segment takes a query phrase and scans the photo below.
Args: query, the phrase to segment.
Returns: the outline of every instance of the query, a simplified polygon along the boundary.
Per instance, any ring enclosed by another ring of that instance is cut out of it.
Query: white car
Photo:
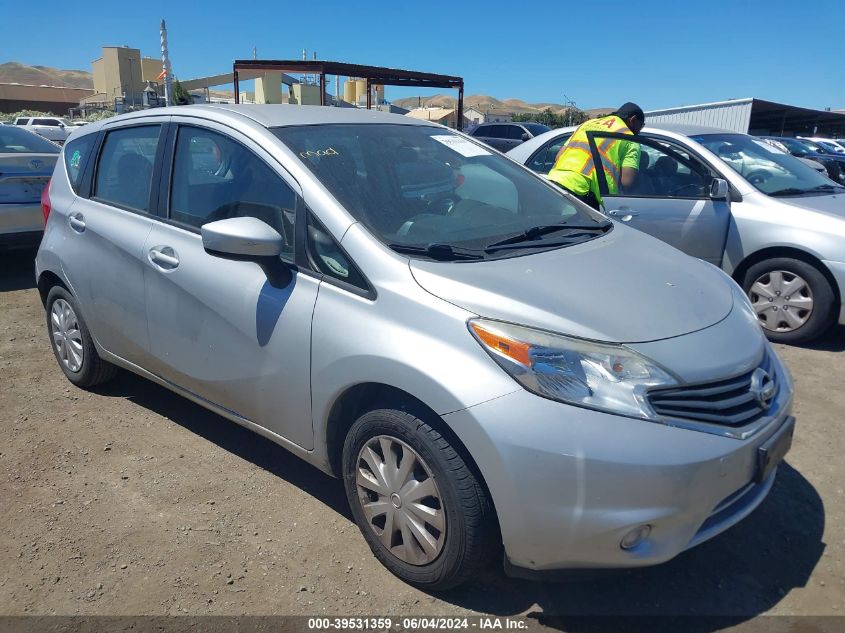
[[[17,117],[14,122],[15,125],[24,127],[29,130],[38,134],[43,137],[62,145],[70,133],[80,126],[60,117],[41,116],[43,117]]]
[[[812,141],[831,153],[841,154],[845,153],[845,144],[832,138],[818,137],[796,137],[800,139]]]

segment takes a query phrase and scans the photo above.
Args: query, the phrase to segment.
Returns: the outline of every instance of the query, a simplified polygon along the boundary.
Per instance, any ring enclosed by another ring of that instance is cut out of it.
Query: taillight
[[[49,194],[49,190],[51,183],[51,178],[47,183],[42,192],[41,197],[41,203],[42,211],[45,223],[46,224],[49,215],[51,210],[51,204]]]

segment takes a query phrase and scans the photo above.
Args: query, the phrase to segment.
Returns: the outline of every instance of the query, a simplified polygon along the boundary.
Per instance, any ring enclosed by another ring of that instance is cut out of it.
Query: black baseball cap
[[[635,116],[640,120],[644,122],[645,120],[645,116],[643,110],[636,104],[631,102],[627,102],[618,109],[613,114],[624,120],[628,120],[630,117]]]

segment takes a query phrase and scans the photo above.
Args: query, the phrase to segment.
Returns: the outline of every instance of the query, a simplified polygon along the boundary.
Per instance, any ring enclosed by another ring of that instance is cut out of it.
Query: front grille
[[[647,395],[648,400],[655,412],[661,416],[734,427],[740,427],[754,422],[768,413],[772,403],[776,400],[780,387],[777,374],[773,371],[771,359],[767,353],[759,368],[767,372],[774,384],[774,391],[768,401],[768,406],[763,405],[752,387],[752,379],[756,368],[737,377],[714,382],[663,389],[652,390]]]

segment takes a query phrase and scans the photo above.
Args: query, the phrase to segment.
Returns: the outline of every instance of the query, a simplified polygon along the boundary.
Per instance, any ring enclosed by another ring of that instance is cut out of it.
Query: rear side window
[[[150,192],[152,173],[160,132],[160,125],[149,125],[117,129],[107,133],[98,162],[94,190],[94,198],[122,207],[145,212],[149,211]]]
[[[97,134],[88,134],[65,144],[64,155],[65,166],[71,186],[74,192],[78,194],[83,177],[88,158],[91,153]]]
[[[27,125],[29,118],[17,118],[15,121],[15,125]]]
[[[209,222],[233,217],[256,217],[273,227],[285,240],[283,256],[289,256],[293,254],[296,194],[271,168],[253,153],[235,140],[211,130],[185,126],[180,128],[177,139],[172,178],[170,208],[170,219],[198,228]]]

